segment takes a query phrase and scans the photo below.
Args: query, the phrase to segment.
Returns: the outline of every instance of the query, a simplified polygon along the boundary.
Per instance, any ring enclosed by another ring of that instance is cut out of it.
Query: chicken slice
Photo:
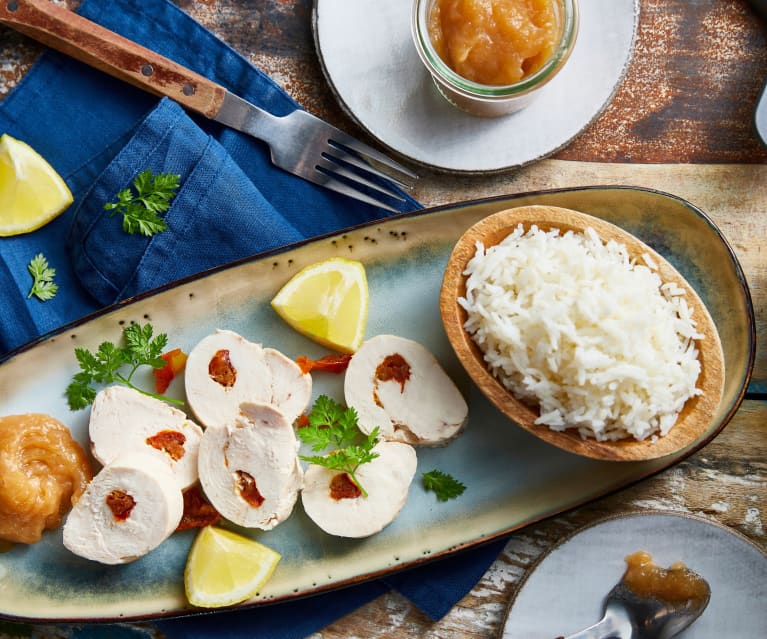
[[[198,451],[203,429],[188,418],[185,413],[156,398],[151,397],[125,386],[110,386],[100,391],[96,396],[90,414],[89,433],[93,455],[102,465],[107,465],[117,457],[127,451],[143,451],[156,457],[169,465],[181,489],[189,487],[197,481]]]
[[[234,523],[244,527],[270,530],[283,521],[291,514],[302,485],[303,472],[298,460],[298,443],[292,425],[281,411],[267,404],[243,403],[240,414],[232,424],[205,430],[200,447],[199,472],[201,485],[208,499],[221,515]]]
[[[277,407],[286,417],[291,425],[295,420],[307,407],[311,398],[312,386],[312,378],[308,373],[304,374],[296,362],[274,348],[264,348],[265,360],[271,376],[271,395],[269,403]]]
[[[142,452],[129,452],[115,459],[96,475],[70,513],[63,529],[63,544],[72,552],[87,559],[106,564],[122,564],[135,560],[154,549],[174,532],[183,514],[183,497],[169,466],[155,456]]]
[[[344,389],[346,403],[358,411],[360,429],[368,435],[377,425],[382,439],[389,441],[398,441],[415,445],[434,446],[446,444],[462,431],[468,416],[468,407],[461,393],[433,355],[424,347],[415,341],[391,335],[379,335],[366,341],[352,357],[345,376]]]
[[[187,400],[197,419],[206,427],[220,426],[232,423],[239,414],[241,402],[272,404],[284,412],[291,424],[306,407],[311,397],[311,375],[302,373],[297,364],[274,349],[265,349],[232,331],[219,329],[200,341],[189,354],[185,370],[185,380]]]
[[[307,515],[323,530],[332,535],[351,538],[367,537],[380,531],[397,517],[406,500],[417,467],[417,460],[414,448],[408,444],[384,441],[377,444],[372,450],[380,455],[371,461],[360,466],[355,474],[360,484],[369,495],[363,496],[346,474],[316,465],[310,465],[305,473],[302,503]]]

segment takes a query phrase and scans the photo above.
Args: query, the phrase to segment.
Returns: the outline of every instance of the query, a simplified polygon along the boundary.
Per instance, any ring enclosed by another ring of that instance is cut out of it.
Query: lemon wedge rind
[[[279,553],[252,539],[218,526],[206,526],[199,531],[190,549],[184,573],[185,592],[189,603],[197,607],[214,608],[229,606],[243,602],[254,597],[271,577],[281,557]]]
[[[73,201],[73,196],[65,182],[52,166],[28,144],[3,133],[0,137],[0,236],[12,236],[31,232],[47,224],[63,212]]]
[[[368,314],[369,295],[365,268],[361,262],[339,257],[335,257],[306,266],[292,277],[278,292],[272,300],[271,305],[281,318],[296,331],[323,346],[344,353],[355,353],[364,340]]]

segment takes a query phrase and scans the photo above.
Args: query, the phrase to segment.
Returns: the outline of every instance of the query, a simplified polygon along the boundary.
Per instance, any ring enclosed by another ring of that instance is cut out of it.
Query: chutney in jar
[[[559,3],[553,0],[433,0],[428,17],[428,32],[435,50],[442,60],[457,74],[476,83],[493,86],[503,86],[513,84],[525,79],[544,66],[556,51],[562,36],[563,24]]]
[[[72,437],[68,428],[52,417],[42,414],[25,414],[0,417],[0,540],[30,544],[39,541],[44,530],[57,527],[66,513],[79,498],[92,478],[91,465],[84,451]]]

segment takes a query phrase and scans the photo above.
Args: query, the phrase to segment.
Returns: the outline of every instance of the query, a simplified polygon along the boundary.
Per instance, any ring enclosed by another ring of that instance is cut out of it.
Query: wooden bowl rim
[[[707,308],[693,287],[666,259],[635,236],[608,221],[570,209],[544,205],[531,205],[506,209],[487,216],[466,230],[456,243],[447,263],[440,292],[440,311],[444,328],[452,347],[461,363],[480,390],[497,408],[518,425],[541,439],[566,451],[595,459],[617,461],[644,461],[673,454],[695,443],[709,428],[723,396],[725,376],[723,349],[716,326]],[[686,291],[686,300],[698,330],[705,338],[696,341],[702,368],[696,385],[704,392],[687,400],[674,425],[667,435],[648,438],[642,441],[629,438],[613,442],[600,442],[592,438],[582,439],[577,430],[555,431],[544,425],[533,424],[540,412],[514,397],[487,368],[478,347],[463,327],[468,314],[456,300],[466,294],[464,269],[475,253],[477,241],[488,247],[497,244],[521,223],[526,231],[532,224],[545,231],[556,227],[563,233],[570,229],[578,233],[590,227],[604,240],[613,239],[626,245],[631,258],[646,253],[655,261],[662,280],[675,282]]]

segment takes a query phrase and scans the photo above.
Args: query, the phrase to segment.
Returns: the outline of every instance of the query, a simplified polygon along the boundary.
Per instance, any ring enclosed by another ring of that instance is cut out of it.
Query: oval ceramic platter
[[[94,349],[104,340],[118,341],[127,322],[151,322],[156,331],[169,334],[169,348],[180,347],[186,352],[216,328],[228,328],[264,345],[280,349],[289,356],[322,356],[326,351],[288,328],[268,304],[278,289],[303,266],[335,255],[356,258],[366,265],[371,300],[366,336],[391,333],[418,340],[433,352],[466,395],[471,411],[465,432],[445,448],[418,449],[418,474],[436,468],[454,475],[468,487],[460,498],[441,503],[415,479],[399,517],[379,534],[359,541],[327,536],[308,519],[299,502],[290,518],[272,531],[246,532],[283,555],[279,566],[258,597],[241,606],[252,606],[303,596],[373,578],[475,545],[591,500],[672,465],[713,438],[737,410],[752,372],[755,331],[752,304],[741,268],[725,239],[704,214],[683,200],[651,190],[595,187],[504,197],[427,210],[355,228],[218,269],[116,306],[15,353],[0,365],[0,415],[45,411],[67,424],[76,438],[86,447],[88,411],[70,412],[62,393],[77,369],[74,347]],[[439,293],[447,258],[460,235],[479,219],[508,207],[542,203],[579,210],[606,219],[634,233],[667,259],[687,278],[707,305],[719,331],[725,357],[726,376],[723,400],[701,437],[679,453],[649,462],[604,462],[570,454],[544,442],[503,417],[468,380],[451,349],[440,322]],[[193,614],[184,597],[183,569],[194,531],[177,533],[150,554],[130,564],[109,567],[81,559],[63,548],[61,530],[45,533],[41,542],[30,547],[19,545],[0,555],[0,616],[18,620],[119,620]],[[314,376],[314,396],[324,392],[342,401],[342,377],[320,372]],[[175,380],[169,391],[183,399],[183,380]]]
[[[565,67],[542,91],[529,107],[505,117],[485,118],[470,115],[453,107],[441,96],[418,56],[411,34],[412,0],[315,0],[313,18],[315,44],[324,74],[340,105],[357,123],[389,148],[412,161],[440,171],[466,173],[497,171],[520,166],[545,157],[562,148],[597,118],[610,101],[626,72],[632,55],[639,15],[639,0],[587,0],[579,3],[579,31],[574,49]]]

